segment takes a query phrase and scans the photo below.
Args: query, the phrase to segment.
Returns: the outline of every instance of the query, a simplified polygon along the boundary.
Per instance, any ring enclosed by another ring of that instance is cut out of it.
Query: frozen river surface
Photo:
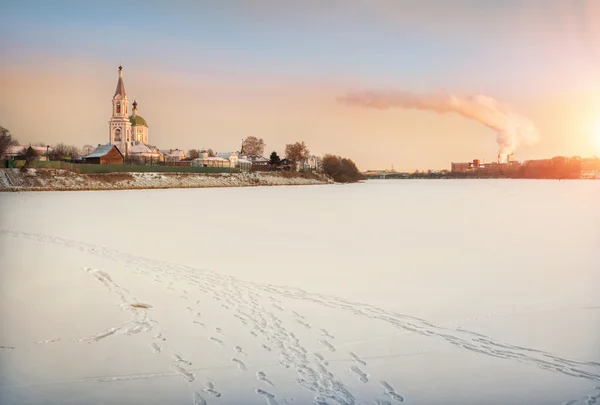
[[[390,180],[343,186],[325,186],[87,192],[0,193],[0,404],[347,404],[560,404],[587,405],[600,403],[600,181],[396,181]]]

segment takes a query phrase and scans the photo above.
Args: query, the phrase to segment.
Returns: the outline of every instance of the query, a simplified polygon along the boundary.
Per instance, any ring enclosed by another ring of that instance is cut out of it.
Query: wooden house
[[[124,158],[122,154],[119,150],[115,145],[108,144],[106,145],[100,145],[90,154],[84,157],[85,163],[98,164],[123,164]]]

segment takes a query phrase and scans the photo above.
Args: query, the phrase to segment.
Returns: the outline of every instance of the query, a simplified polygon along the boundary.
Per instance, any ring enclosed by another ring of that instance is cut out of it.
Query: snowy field
[[[491,404],[600,404],[600,181],[398,181],[390,180],[343,186],[277,187],[82,192],[0,193],[0,404],[437,404],[444,405]]]

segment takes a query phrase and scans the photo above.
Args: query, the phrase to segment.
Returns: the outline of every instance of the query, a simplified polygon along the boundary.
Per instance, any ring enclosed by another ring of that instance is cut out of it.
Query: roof
[[[237,152],[221,152],[216,154],[217,157],[220,157],[228,159],[234,154],[236,154],[237,157]]]
[[[249,160],[245,159],[238,159],[238,163],[246,163],[251,164],[253,163]]]
[[[176,157],[185,157],[185,152],[182,150],[175,149],[173,150],[160,150],[159,152],[167,156]]]
[[[135,154],[138,153],[155,153],[155,148],[151,146],[140,142],[141,143],[137,143],[129,148],[129,153]],[[159,153],[157,152],[156,152],[157,155]]]
[[[53,151],[53,148],[51,147],[39,146],[30,146],[29,149],[30,149],[35,153],[41,156],[46,154],[49,152]]]
[[[126,95],[126,93],[122,77],[122,66],[119,66],[119,77],[115,93],[114,97],[115,96],[120,95],[120,96],[125,97]]]
[[[219,161],[228,162],[229,164],[229,160],[221,157],[202,157],[194,159],[194,161]]]
[[[262,156],[258,155],[252,155],[248,156],[247,160],[249,160],[255,163],[262,162],[267,162],[268,164],[269,160],[268,159]]]
[[[15,156],[23,154],[27,153],[26,152],[27,147],[23,146],[17,146],[11,145],[10,147],[9,145],[5,153],[5,154],[11,156]]]
[[[144,118],[138,115],[131,115],[129,118],[132,126],[143,126],[148,127],[147,123]]]
[[[114,148],[116,148],[116,146],[111,144],[108,144],[104,145],[100,145],[90,154],[84,157],[87,158],[96,158],[104,156],[108,153]]]

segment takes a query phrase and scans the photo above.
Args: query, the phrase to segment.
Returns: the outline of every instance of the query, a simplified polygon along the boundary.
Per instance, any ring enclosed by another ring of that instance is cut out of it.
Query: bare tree
[[[7,150],[10,145],[11,147],[12,139],[12,138],[9,130],[5,128],[0,126],[0,158],[3,157]]]
[[[242,146],[244,154],[253,155],[263,155],[266,145],[262,138],[257,138],[253,136],[248,136],[243,142]]]
[[[296,165],[299,163],[303,163],[307,161],[310,155],[310,152],[304,142],[297,142],[293,144],[287,144],[285,150],[285,154],[287,159],[291,161]]]
[[[70,145],[66,145],[61,142],[52,148],[48,156],[53,160],[71,160],[75,157],[79,155],[78,149],[74,146]]]
[[[200,151],[196,149],[191,149],[189,150],[188,151],[188,156],[186,156],[190,159],[196,159],[200,157]]]
[[[94,150],[95,148],[91,145],[87,144],[83,146],[82,150],[82,154],[85,156],[91,154]]]
[[[207,151],[208,157],[215,157],[215,152],[211,149],[209,148]]]

